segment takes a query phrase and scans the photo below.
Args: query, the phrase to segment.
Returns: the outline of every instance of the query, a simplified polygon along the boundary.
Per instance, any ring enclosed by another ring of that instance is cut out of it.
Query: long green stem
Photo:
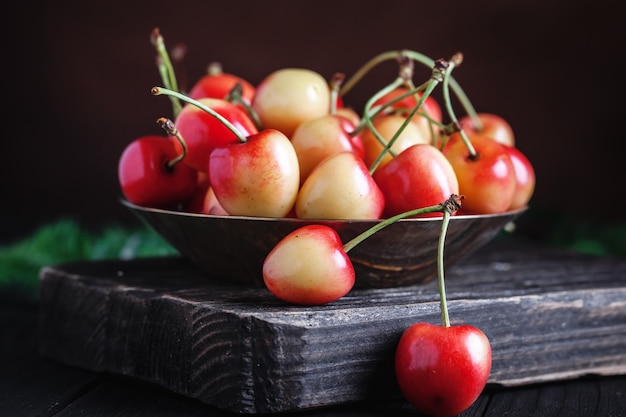
[[[403,50],[401,51],[393,51],[385,52],[374,57],[368,61],[347,80],[340,91],[340,95],[344,96],[370,71],[375,67],[383,62],[394,59],[397,59],[400,54],[405,55],[418,62],[432,69],[435,61],[429,57],[421,53],[410,50]],[[482,128],[482,123],[478,117],[476,111],[468,97],[458,82],[451,76],[449,82],[451,88],[467,114],[471,118],[474,125],[478,129]]]
[[[404,81],[401,77],[397,77],[394,81],[386,86],[375,94],[367,101],[363,114],[363,118],[367,127],[379,142],[381,145],[385,146],[387,142],[378,131],[375,127],[372,120],[374,118],[370,112],[375,102],[382,97],[402,85]],[[395,153],[391,150],[388,151],[395,156]]]
[[[422,106],[424,102],[430,95],[434,89],[440,82],[440,78],[437,76],[433,76],[429,81],[424,91],[417,104],[405,118],[402,124],[389,141],[385,144],[383,149],[379,154],[375,161],[370,165],[369,170],[370,174],[373,174],[377,168],[378,168],[384,157],[391,149],[391,148],[404,130],[411,122],[414,117]]]
[[[442,323],[443,327],[449,327],[450,323],[447,304],[447,299],[445,287],[444,270],[444,259],[445,239],[451,215],[451,212],[446,208],[443,212],[443,217],[441,231],[438,242],[437,259],[437,264],[438,284],[440,299],[440,304]]]
[[[450,74],[455,67],[460,64],[463,55],[457,54],[449,61],[449,66],[443,77],[443,87],[444,103],[447,111],[452,123],[456,125],[458,124],[458,119],[455,114],[449,94],[450,88],[449,86],[451,78]],[[476,157],[476,151],[463,129],[459,129],[459,133],[472,158]]]
[[[415,209],[401,213],[383,220],[355,237],[343,245],[344,252],[348,252],[363,241],[380,230],[402,219],[422,214],[438,212],[453,211],[457,210],[461,207],[460,202],[460,197],[458,195],[452,194],[447,200],[439,204],[422,208]]]
[[[163,83],[169,89],[178,92],[179,90],[176,77],[175,72],[162,36],[158,28],[154,28],[151,34],[151,41],[155,48],[158,54],[157,64]],[[182,109],[181,103],[174,97],[170,97],[173,108],[173,114],[175,118]]]
[[[161,87],[153,87],[150,92],[154,95],[164,95],[174,97],[196,106],[216,118],[236,136],[240,143],[245,143],[247,139],[233,124],[217,112],[205,105],[183,94]]]

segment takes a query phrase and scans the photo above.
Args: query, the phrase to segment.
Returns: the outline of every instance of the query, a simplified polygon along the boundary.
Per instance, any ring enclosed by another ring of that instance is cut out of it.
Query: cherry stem
[[[225,100],[234,104],[238,104],[243,107],[246,112],[250,117],[258,130],[263,130],[262,123],[258,115],[254,109],[243,99],[243,86],[238,81],[234,86],[229,92]]]
[[[160,32],[159,28],[154,28],[151,34],[151,42],[155,47],[158,54],[157,65],[161,77],[164,84],[167,88],[177,92],[179,91],[174,69],[162,36]],[[170,97],[173,109],[173,114],[175,118],[182,109],[181,103],[174,97]]]
[[[401,213],[383,220],[358,235],[343,245],[343,249],[346,253],[348,252],[363,241],[382,229],[402,219],[423,214],[438,212],[444,212],[449,211],[449,213],[458,210],[461,206],[460,200],[464,197],[453,194],[443,202],[436,205],[415,209]]]
[[[169,89],[161,87],[152,87],[151,92],[154,96],[164,95],[177,98],[185,102],[193,105],[208,113],[217,119],[236,136],[239,142],[243,143],[247,142],[247,138],[229,121],[217,112],[205,105],[185,95]]]
[[[449,92],[450,74],[455,67],[461,64],[463,57],[461,53],[457,53],[450,59],[448,68],[443,75],[443,89],[444,103],[449,116],[453,125],[458,127],[458,120],[453,109]],[[460,128],[459,133],[470,154],[470,159],[474,159],[477,157],[477,153],[471,142],[464,131]]]
[[[405,55],[418,62],[432,69],[435,61],[429,57],[421,53],[411,50],[403,50],[401,51],[393,51],[385,52],[374,57],[368,61],[344,83],[340,91],[340,95],[344,96],[369,72],[376,66],[388,60],[396,60],[399,55]],[[482,127],[482,123],[478,117],[476,112],[471,102],[458,82],[452,77],[450,77],[449,83],[457,98],[477,129],[480,130]]]
[[[442,326],[446,327],[450,327],[450,322],[447,304],[447,299],[445,287],[444,268],[444,259],[443,261],[445,246],[445,239],[451,215],[451,210],[448,208],[443,211],[443,216],[441,230],[438,242],[437,257],[437,265],[438,287],[439,291]]]
[[[182,151],[180,155],[166,163],[166,167],[170,169],[172,168],[186,157],[188,150],[186,142],[175,125],[171,120],[164,117],[160,117],[162,118],[157,119],[157,123],[165,130],[167,134],[171,136],[175,136],[181,145]]]
[[[373,174],[382,161],[386,153],[390,151],[391,148],[402,132],[411,122],[413,118],[434,89],[442,80],[442,76],[445,71],[445,66],[439,61],[435,62],[432,75],[425,88],[417,104],[405,118],[402,124],[389,141],[385,144],[383,149],[379,154],[377,158],[369,168],[370,174]],[[421,86],[413,92],[415,93],[424,87]]]
[[[221,63],[216,61],[215,62],[211,62],[207,67],[207,74],[210,75],[215,76],[224,74],[223,73],[223,67]]]
[[[332,115],[335,115],[337,111],[337,101],[339,97],[339,91],[344,80],[346,76],[342,73],[335,73],[330,81],[331,93],[330,109],[329,113]]]

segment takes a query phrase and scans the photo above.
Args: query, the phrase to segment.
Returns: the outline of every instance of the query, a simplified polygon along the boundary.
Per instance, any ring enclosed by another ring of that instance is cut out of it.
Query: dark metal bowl
[[[210,276],[229,282],[259,286],[263,285],[262,265],[268,253],[286,235],[297,228],[311,223],[326,224],[337,230],[344,243],[372,226],[380,220],[321,221],[290,218],[270,218],[205,215],[141,207],[122,199],[122,203],[152,228],[177,250]],[[402,219],[381,230],[352,249],[349,253],[356,272],[356,286],[362,288],[383,288],[412,285],[426,282],[436,277],[437,244],[441,229],[441,218]],[[524,212],[526,208],[501,214],[487,215],[452,215],[447,233],[444,261],[447,267],[489,241],[507,224]]]

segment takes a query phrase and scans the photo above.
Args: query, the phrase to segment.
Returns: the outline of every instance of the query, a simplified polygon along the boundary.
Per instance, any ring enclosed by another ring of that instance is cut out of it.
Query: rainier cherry
[[[363,146],[360,136],[351,134],[355,129],[353,122],[341,116],[327,114],[322,116],[310,119],[300,124],[292,136],[291,141],[297,154],[300,168],[300,179],[302,183],[318,163],[328,156],[341,152],[351,152],[355,153],[362,158],[363,154]]]
[[[358,244],[379,230],[402,218],[425,213],[444,210],[445,205],[442,203],[437,205],[418,209],[383,220],[344,244],[342,242],[336,230],[326,225],[309,225],[299,228],[285,236],[270,252],[264,260],[262,271],[265,284],[269,291],[278,298],[289,303],[301,305],[323,305],[337,300],[347,294],[352,288],[355,282],[355,271],[347,253]]]
[[[420,143],[429,144],[431,141],[429,136],[425,135],[423,131],[414,123],[409,123],[399,134],[390,148],[396,155],[413,145]],[[386,143],[396,136],[397,133],[406,120],[403,116],[392,114],[386,115],[382,114],[377,116],[372,120],[372,124],[378,133]],[[385,147],[380,141],[373,131],[368,127],[363,131],[361,135],[365,151],[364,159],[367,166],[370,167],[378,160]],[[390,161],[393,157],[392,153],[386,151],[377,167],[380,168]]]
[[[480,127],[476,126],[472,118],[468,115],[461,117],[459,121],[464,131],[471,136],[478,134],[489,137],[498,142],[510,146],[515,146],[515,136],[512,128],[506,120],[500,116],[490,113],[477,113],[475,116],[481,125]]]
[[[322,305],[336,300],[347,294],[353,287],[355,280],[355,273],[352,263],[343,248],[341,239],[335,230],[325,225],[309,225],[298,229],[285,237],[267,256],[262,269],[265,284],[271,293],[281,300],[294,304],[305,305]]]
[[[501,213],[506,211],[511,207],[516,189],[516,178],[513,163],[508,153],[502,144],[482,135],[472,135],[469,139],[476,153],[472,155],[459,133],[454,133],[444,147],[443,152],[454,168],[459,184],[459,192],[465,196],[463,211],[467,213],[480,214]]]
[[[406,115],[412,111],[418,104],[423,93],[417,93],[402,97],[411,91],[406,87],[401,86],[384,95],[384,96],[374,102],[374,106],[388,105],[389,107],[386,111],[386,113],[392,112],[401,115]],[[442,111],[440,106],[436,99],[429,95],[421,105],[420,112],[412,117],[412,122],[416,124],[422,131],[424,137],[431,138],[433,134],[437,134],[437,129],[432,126],[432,121],[438,123],[442,123]],[[425,114],[427,117],[421,114]]]
[[[284,217],[293,209],[300,183],[297,156],[289,139],[280,131],[273,129],[265,129],[258,133],[247,137],[244,141],[232,143],[226,146],[217,148],[211,153],[209,167],[209,181],[221,206],[231,215],[271,217]]]
[[[271,73],[257,85],[255,96],[251,106],[258,116],[264,128],[277,129],[290,138],[299,124],[306,120],[321,116],[330,112],[330,89],[327,81],[318,73],[308,69],[300,68],[284,68]]]
[[[362,159],[352,152],[341,152],[327,157],[318,164],[303,183],[297,197],[295,205],[295,213],[298,218],[327,219],[376,219],[380,217],[384,208],[384,197],[380,189],[370,174]]]

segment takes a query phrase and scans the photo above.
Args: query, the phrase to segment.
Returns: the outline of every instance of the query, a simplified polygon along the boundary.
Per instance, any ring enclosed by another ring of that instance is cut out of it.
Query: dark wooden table
[[[219,409],[192,398],[176,394],[157,384],[110,372],[97,372],[66,365],[40,353],[40,336],[38,331],[40,307],[38,302],[26,299],[10,291],[0,292],[0,416],[206,416],[234,416],[239,414]],[[594,416],[611,417],[626,416],[626,375],[618,371],[614,376],[609,368],[604,375],[582,375],[537,383],[526,383],[514,386],[488,385],[480,398],[463,416]],[[319,416],[383,416],[398,415],[415,416],[420,415],[403,400],[363,401],[276,415]],[[564,273],[580,273],[580,266],[587,258],[573,255],[558,257]],[[526,263],[541,261],[543,248],[530,249],[525,245],[525,251],[519,255]],[[588,271],[601,270],[604,258],[591,259]],[[620,346],[626,346],[617,342],[618,352],[612,351],[616,361],[622,364],[626,351],[620,351]],[[497,260],[498,244],[489,247],[491,261]],[[626,307],[626,302],[615,304],[616,314],[621,315]],[[608,269],[621,264],[607,258]],[[624,336],[623,329],[617,322],[616,328],[619,335]],[[577,265],[578,272],[571,268]]]

